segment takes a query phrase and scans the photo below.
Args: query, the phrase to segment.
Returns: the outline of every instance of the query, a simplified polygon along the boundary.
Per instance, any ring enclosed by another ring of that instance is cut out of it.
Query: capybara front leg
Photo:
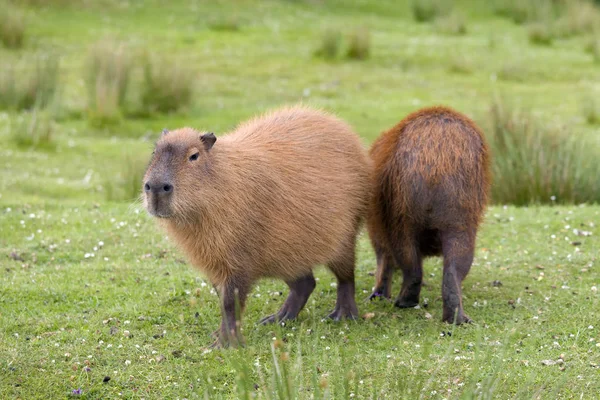
[[[217,340],[213,346],[218,347],[225,347],[243,345],[243,340],[240,329],[241,314],[244,308],[246,298],[251,285],[242,279],[229,279],[226,283],[219,287],[221,304],[222,319]]]
[[[463,312],[461,284],[468,273],[472,264],[474,255],[474,250],[475,234],[470,232],[462,231],[460,232],[449,232],[442,234],[442,245],[444,261],[443,270],[442,296],[443,300],[443,321],[457,324],[457,325],[471,321],[469,317]]]
[[[372,300],[376,298],[391,298],[391,290],[394,268],[392,257],[384,250],[380,249],[376,249],[377,268],[376,275],[376,282],[374,290],[368,299]]]
[[[290,293],[279,311],[275,314],[263,318],[260,322],[261,324],[265,324],[295,319],[304,306],[316,286],[316,282],[312,273],[295,280],[287,282],[290,289]]]
[[[403,273],[403,278],[401,290],[394,304],[397,308],[410,308],[418,305],[422,283],[423,274],[422,261],[422,257],[416,247],[411,245],[404,245],[396,255],[396,261]]]

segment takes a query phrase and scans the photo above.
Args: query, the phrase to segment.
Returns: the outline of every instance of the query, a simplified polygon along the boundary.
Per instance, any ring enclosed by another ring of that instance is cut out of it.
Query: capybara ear
[[[161,133],[161,137],[163,137],[169,133],[168,129],[167,128],[163,128],[162,132]]]
[[[210,150],[213,146],[217,139],[214,133],[210,132],[200,136],[200,140],[203,142],[204,146],[207,151]]]

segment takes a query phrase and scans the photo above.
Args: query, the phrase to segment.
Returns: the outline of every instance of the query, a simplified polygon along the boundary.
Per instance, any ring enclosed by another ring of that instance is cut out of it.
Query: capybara
[[[260,320],[265,323],[294,319],[304,306],[316,284],[312,271],[316,265],[325,264],[338,279],[336,306],[329,317],[335,320],[358,317],[354,295],[355,241],[362,222],[366,216],[371,189],[371,161],[359,138],[347,124],[329,114],[301,106],[280,109],[241,124],[232,132],[217,140],[213,133],[202,133],[190,128],[162,132],[144,177],[145,207],[160,223],[193,264],[207,276],[219,293],[222,309],[222,320],[215,345],[234,345],[240,343],[239,314],[243,308],[252,284],[261,277],[276,277],[284,280],[291,290],[279,312]]]
[[[459,324],[470,321],[463,311],[461,285],[472,264],[477,230],[486,206],[490,189],[489,152],[484,136],[474,122],[464,115],[446,107],[431,107],[412,113],[391,129],[385,132],[375,141],[370,150],[374,171],[374,189],[367,220],[367,225],[377,260],[376,286],[371,297],[390,297],[393,269],[399,267],[404,275],[401,290],[395,302],[396,307],[405,308],[418,305],[423,276],[422,257],[443,255],[443,281],[442,285],[443,321]]]

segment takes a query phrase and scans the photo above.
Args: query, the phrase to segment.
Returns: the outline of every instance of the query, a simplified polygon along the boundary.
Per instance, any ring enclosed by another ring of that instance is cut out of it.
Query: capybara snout
[[[198,170],[203,171],[206,161],[206,151],[217,141],[213,133],[199,133],[191,129],[182,129],[174,132],[163,130],[161,137],[157,143],[143,180],[144,204],[150,215],[161,218],[185,218],[188,212],[194,212],[178,206],[185,202],[185,198],[189,197],[191,192],[198,193],[199,187],[202,183],[202,174],[197,174]]]

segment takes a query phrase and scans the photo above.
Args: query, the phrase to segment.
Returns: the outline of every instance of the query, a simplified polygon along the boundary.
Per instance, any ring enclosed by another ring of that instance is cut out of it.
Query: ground
[[[7,122],[13,113],[0,113],[0,398],[250,398],[253,392],[263,398],[534,398],[594,398],[600,389],[600,308],[598,264],[600,205],[577,205],[516,207],[495,205],[489,209],[479,235],[475,263],[463,286],[465,312],[476,322],[456,328],[441,322],[441,260],[426,261],[426,284],[418,309],[396,310],[390,301],[367,301],[374,282],[375,259],[365,232],[359,240],[356,297],[362,319],[338,324],[322,319],[335,305],[335,279],[319,268],[317,288],[297,321],[282,326],[258,326],[256,321],[279,308],[287,291],[283,282],[266,280],[255,286],[242,322],[247,347],[236,350],[209,350],[219,319],[219,304],[210,284],[186,262],[136,200],[111,201],[107,193],[112,181],[121,182],[132,159],[146,161],[160,129],[189,125],[221,135],[242,120],[271,107],[300,101],[335,112],[354,126],[366,144],[411,111],[426,105],[447,104],[483,122],[492,99],[497,94],[549,121],[568,125],[574,134],[599,141],[597,126],[586,124],[579,108],[583,96],[598,96],[600,68],[584,50],[586,38],[580,36],[556,41],[552,46],[532,46],[525,28],[492,14],[485,7],[456,3],[467,19],[467,35],[455,36],[439,33],[434,24],[414,22],[408,2],[380,1],[315,1],[121,2],[106,1],[99,4],[28,6],[32,20],[26,52],[49,48],[61,55],[61,108],[57,115],[56,149],[22,149],[11,140]],[[197,73],[193,105],[175,114],[127,118],[115,125],[97,128],[86,121],[84,75],[87,47],[103,36],[116,37],[192,66]],[[325,28],[338,28],[344,33],[366,26],[371,33],[371,56],[366,60],[323,60],[313,55]],[[209,21],[233,14],[240,25],[237,31],[209,29]],[[0,59],[16,60],[22,53],[0,48]],[[393,291],[399,291],[398,275]]]

